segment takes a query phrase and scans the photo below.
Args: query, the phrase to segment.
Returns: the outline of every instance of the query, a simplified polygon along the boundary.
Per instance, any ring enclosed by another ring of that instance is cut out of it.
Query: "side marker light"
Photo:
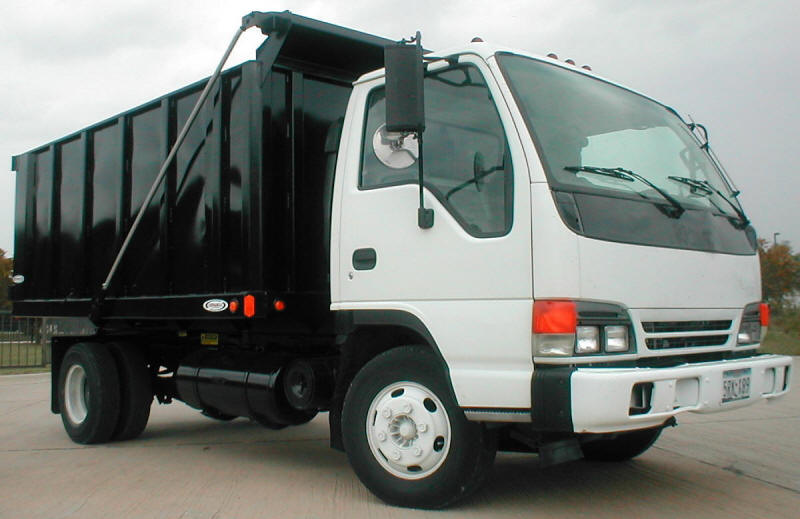
[[[243,312],[245,317],[252,318],[255,314],[255,298],[252,294],[247,294],[244,298]]]

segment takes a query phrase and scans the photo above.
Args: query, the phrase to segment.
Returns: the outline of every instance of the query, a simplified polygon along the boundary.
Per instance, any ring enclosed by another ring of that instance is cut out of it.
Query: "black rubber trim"
[[[568,366],[551,368],[535,367],[531,386],[532,390],[532,421],[534,429],[542,431],[557,432],[573,432],[573,422],[571,412],[571,377],[577,368]]]
[[[420,319],[410,313],[398,310],[355,310],[346,312],[352,316],[352,324],[354,327],[363,326],[398,326],[412,330],[416,332],[426,340],[435,350],[440,360],[444,361],[434,339],[428,329]]]

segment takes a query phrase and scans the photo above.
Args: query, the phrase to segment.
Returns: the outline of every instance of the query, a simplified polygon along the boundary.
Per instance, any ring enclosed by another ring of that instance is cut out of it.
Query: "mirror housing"
[[[425,127],[423,87],[424,69],[423,65],[421,39],[418,31],[416,37],[412,40],[413,44],[408,44],[404,40],[396,44],[387,45],[384,49],[386,94],[386,124],[388,132],[409,132],[422,133]]]

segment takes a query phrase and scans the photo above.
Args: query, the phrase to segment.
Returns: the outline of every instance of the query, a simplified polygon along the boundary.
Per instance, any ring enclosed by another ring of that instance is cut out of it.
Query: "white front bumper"
[[[599,433],[623,431],[658,426],[670,418],[682,412],[718,412],[752,404],[761,400],[780,396],[789,391],[792,357],[771,355],[765,355],[750,358],[686,365],[670,368],[578,368],[571,376],[571,406],[574,431],[581,433]],[[750,368],[750,396],[745,399],[723,403],[723,377],[725,372]],[[635,384],[653,383],[649,411],[643,414],[631,414],[631,396]]]

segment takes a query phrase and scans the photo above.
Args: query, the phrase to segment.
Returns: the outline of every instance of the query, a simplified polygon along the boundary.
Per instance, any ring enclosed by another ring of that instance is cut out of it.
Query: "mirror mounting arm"
[[[424,207],[424,187],[423,164],[424,149],[422,131],[417,134],[419,146],[418,167],[419,195],[418,222],[419,229],[428,229],[432,227],[434,222],[434,214],[433,209]]]

